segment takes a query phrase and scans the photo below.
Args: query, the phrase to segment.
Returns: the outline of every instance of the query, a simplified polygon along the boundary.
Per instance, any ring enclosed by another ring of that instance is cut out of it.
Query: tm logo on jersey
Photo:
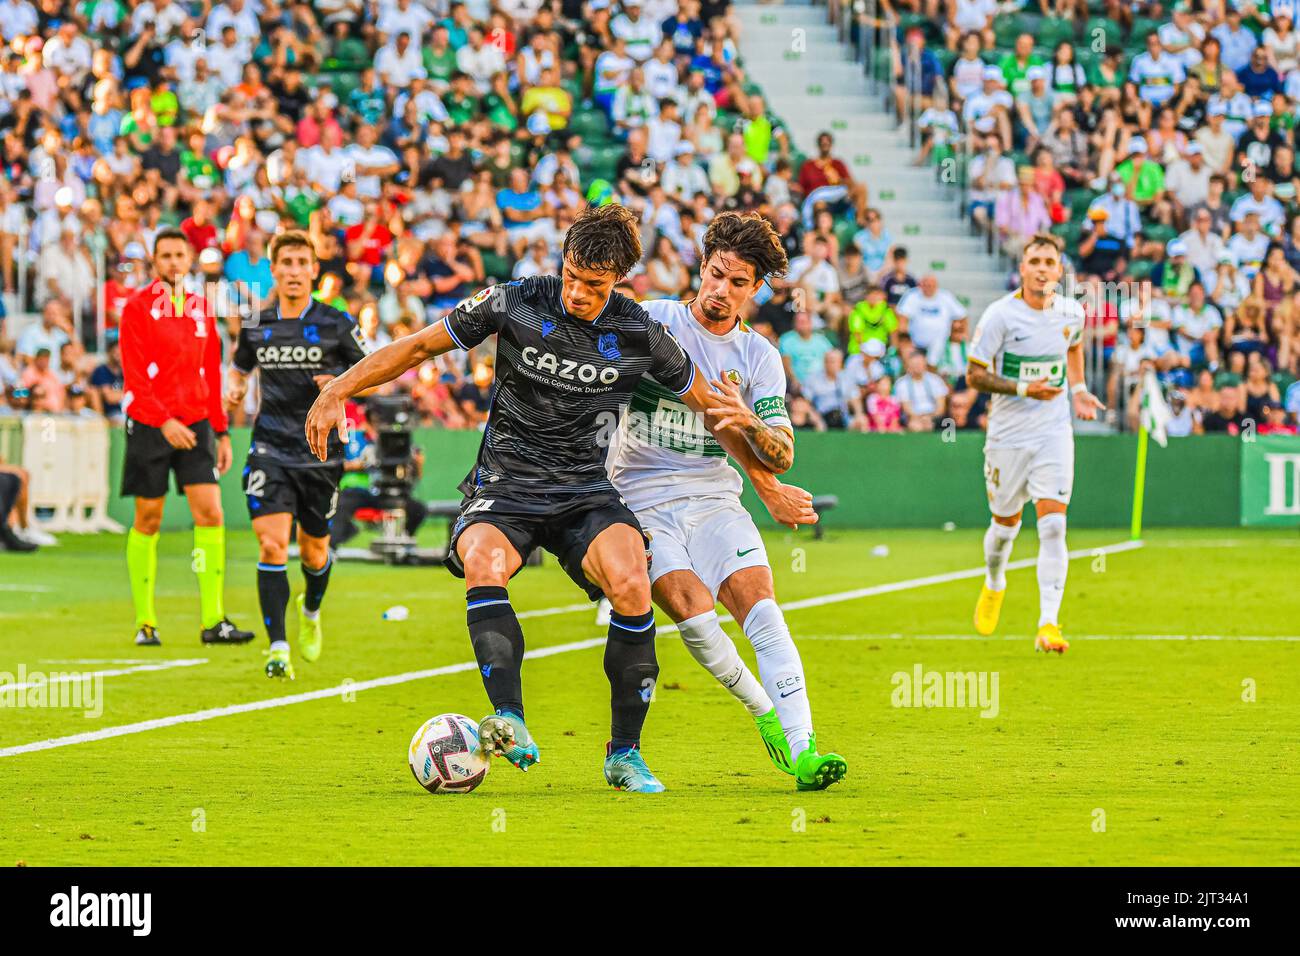
[[[606,358],[612,360],[618,360],[622,356],[617,344],[617,338],[615,333],[605,333],[598,337],[596,349],[599,353]]]
[[[549,319],[543,318],[541,324],[541,335],[544,337],[548,336],[556,327],[556,323]]]

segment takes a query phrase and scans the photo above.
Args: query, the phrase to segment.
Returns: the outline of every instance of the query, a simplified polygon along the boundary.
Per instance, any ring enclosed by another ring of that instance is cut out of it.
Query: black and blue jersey
[[[330,435],[328,460],[322,463],[312,453],[305,436],[305,419],[320,390],[314,379],[316,375],[340,375],[368,353],[357,324],[349,314],[313,299],[301,316],[295,319],[281,318],[277,307],[257,312],[242,326],[232,363],[235,370],[247,375],[260,368],[260,408],[254,423],[249,458],[272,460],[284,467],[298,468],[336,466],[343,461],[343,448],[336,435]]]
[[[695,368],[690,358],[673,337],[634,301],[615,292],[594,321],[580,320],[567,312],[561,299],[562,279],[543,275],[489,287],[461,303],[443,319],[450,335],[461,348],[471,348],[496,333],[496,382],[489,417],[475,467],[461,489],[467,494],[487,484],[501,483],[534,492],[613,491],[604,469],[608,448],[622,410],[644,373],[679,395],[690,389]]]

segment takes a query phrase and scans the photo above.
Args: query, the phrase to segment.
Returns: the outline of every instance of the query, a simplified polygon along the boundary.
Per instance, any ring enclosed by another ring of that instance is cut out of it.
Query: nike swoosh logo
[[[757,550],[757,546],[743,551],[737,549],[737,557],[743,557],[748,554],[756,550]]]
[[[783,699],[788,697],[803,690],[803,687],[787,692],[782,692],[779,696]]]

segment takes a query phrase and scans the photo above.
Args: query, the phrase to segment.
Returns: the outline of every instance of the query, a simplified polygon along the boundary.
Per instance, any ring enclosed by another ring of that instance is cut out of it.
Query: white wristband
[[[1026,397],[1028,387],[1028,383],[1024,381],[1019,381],[1016,386],[1016,394],[1020,397]]]
[[[1070,387],[1070,393],[1072,396],[1087,391],[1087,387],[1085,383],[1079,382]]]

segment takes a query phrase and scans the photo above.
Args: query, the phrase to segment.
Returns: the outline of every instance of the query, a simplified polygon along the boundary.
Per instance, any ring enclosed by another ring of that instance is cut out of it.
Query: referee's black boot
[[[3,519],[0,519],[0,550],[16,552],[32,552],[38,550],[38,545],[20,538]]]
[[[251,641],[254,636],[253,632],[240,629],[226,617],[216,625],[201,631],[201,641],[205,644],[242,644]]]
[[[141,626],[137,632],[135,639],[135,644],[139,646],[161,646],[162,643],[155,626],[146,624]]]

